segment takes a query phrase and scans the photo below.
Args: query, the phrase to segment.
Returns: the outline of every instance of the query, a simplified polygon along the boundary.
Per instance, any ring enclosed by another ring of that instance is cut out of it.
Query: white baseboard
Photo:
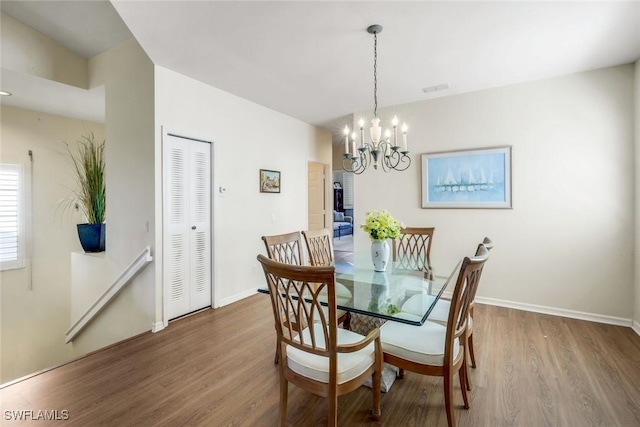
[[[220,300],[216,307],[214,308],[219,308],[233,303],[256,294],[258,286],[254,286],[256,287],[252,289]]]
[[[619,317],[591,313],[572,310],[531,304],[490,298],[480,297],[476,297],[476,303],[484,304],[509,308],[576,319],[590,321],[598,323],[609,324],[619,326],[631,327],[640,336],[640,322],[636,322],[631,319],[627,319]],[[249,290],[221,300],[217,308],[231,304],[253,295],[258,292],[254,289]],[[443,297],[451,298],[451,293],[444,292]]]
[[[533,312],[589,321],[620,326],[631,327],[640,335],[640,324],[629,319],[612,316],[584,312],[559,308],[536,305],[532,304],[509,301],[482,297],[476,297],[476,303],[498,306]]]
[[[632,325],[632,329],[636,332],[636,334],[640,335],[640,322],[634,321]]]
[[[160,321],[161,322],[156,322],[152,324],[152,327],[151,332],[155,333],[160,331],[164,329],[165,327],[165,326],[164,322]]]

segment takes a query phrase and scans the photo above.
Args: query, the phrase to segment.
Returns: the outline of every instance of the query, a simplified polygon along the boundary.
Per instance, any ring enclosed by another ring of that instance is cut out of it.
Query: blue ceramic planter
[[[105,251],[105,242],[106,224],[86,224],[78,224],[77,226],[79,239],[83,249],[86,252],[100,252]]]

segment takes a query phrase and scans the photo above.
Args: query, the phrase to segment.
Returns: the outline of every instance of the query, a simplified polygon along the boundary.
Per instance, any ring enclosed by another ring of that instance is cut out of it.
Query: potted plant
[[[86,135],[82,135],[73,149],[69,144],[65,143],[70,160],[72,164],[77,186],[72,195],[67,201],[70,207],[72,205],[83,213],[88,223],[77,224],[79,240],[85,252],[100,252],[105,250],[105,241],[106,223],[104,225],[106,204],[104,170],[105,172],[104,149],[105,141],[97,142],[92,131]]]

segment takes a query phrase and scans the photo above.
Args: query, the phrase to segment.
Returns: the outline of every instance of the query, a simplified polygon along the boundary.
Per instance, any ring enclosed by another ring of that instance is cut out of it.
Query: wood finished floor
[[[263,295],[257,295],[220,309],[210,310],[174,322],[161,333],[144,335],[64,366],[0,390],[1,425],[125,426],[130,425],[275,426],[278,420],[278,373],[273,361],[275,334],[269,300]],[[471,409],[463,410],[459,388],[455,395],[456,415],[459,426],[640,426],[640,338],[631,329],[477,304],[476,309],[475,335],[478,366],[470,375],[475,388],[470,394]],[[391,391],[382,397],[382,419],[372,423],[368,418],[371,401],[370,389],[362,388],[339,399],[339,424],[343,426],[446,426],[441,378],[434,378],[408,373],[404,379],[395,382]],[[326,425],[326,400],[290,385],[288,423],[293,426]],[[69,421],[19,423],[5,420],[5,410],[69,410]]]

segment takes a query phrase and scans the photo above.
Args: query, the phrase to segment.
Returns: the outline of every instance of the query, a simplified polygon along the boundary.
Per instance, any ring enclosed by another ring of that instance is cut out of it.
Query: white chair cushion
[[[380,333],[383,352],[417,363],[435,366],[443,366],[444,362],[444,348],[446,336],[446,328],[439,324],[427,321],[421,326],[414,326],[392,321],[387,321],[380,329]],[[459,342],[455,339],[454,348],[454,359],[457,357],[460,350]]]
[[[429,295],[425,293],[414,295],[407,299],[401,308],[401,312],[409,313],[413,314],[417,316],[421,316],[425,313],[428,306],[430,306],[435,298],[435,296]],[[431,320],[432,315],[431,313],[428,320]]]
[[[451,305],[449,300],[440,299],[438,301],[429,315],[427,320],[446,326],[448,319]],[[420,296],[415,296],[408,299],[402,307],[400,311],[414,314],[417,307],[419,308],[420,300],[416,298]],[[473,318],[469,315],[468,328],[471,332],[473,329]],[[416,300],[412,301],[415,297]]]
[[[287,346],[287,362],[290,369],[303,376],[309,378],[325,383],[329,383],[329,358],[309,353],[292,346]],[[357,377],[369,368],[375,361],[375,345],[373,342],[361,350],[351,353],[339,353],[337,356],[337,383],[341,384]],[[337,328],[337,341],[339,345],[350,344],[361,341],[364,337],[361,335],[345,329]],[[324,348],[324,337],[321,329],[321,325],[315,325],[317,345]],[[310,343],[310,336],[308,328],[302,331],[303,338],[305,343]]]
[[[432,311],[429,315],[428,320],[444,325],[446,325],[448,321],[449,313],[451,305],[450,301],[441,299],[437,301],[437,302]]]

